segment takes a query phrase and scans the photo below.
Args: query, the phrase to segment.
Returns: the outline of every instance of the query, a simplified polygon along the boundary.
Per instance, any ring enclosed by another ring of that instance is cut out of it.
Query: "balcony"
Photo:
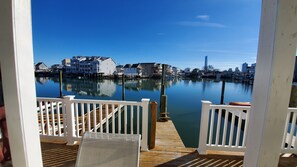
[[[74,99],[74,96],[66,96],[63,98],[37,98],[37,113],[39,120],[38,122],[44,166],[71,166],[75,164],[78,148],[78,144],[81,139],[83,133],[87,131],[109,133],[138,134],[142,134],[140,166],[156,166],[160,165],[165,166],[196,165],[241,166],[243,162],[243,158],[246,147],[246,143],[247,129],[250,119],[249,119],[251,111],[249,106],[215,105],[208,101],[202,101],[202,109],[198,152],[195,148],[186,148],[178,134],[172,121],[156,123],[156,146],[148,152],[148,140],[149,134],[148,129],[149,121],[148,112],[149,100],[144,99],[140,102],[90,100],[84,99]],[[287,112],[287,118],[281,150],[281,156],[279,166],[297,166],[297,159],[294,154],[290,155],[287,153],[297,153],[296,136],[296,124],[297,108],[289,108]]]

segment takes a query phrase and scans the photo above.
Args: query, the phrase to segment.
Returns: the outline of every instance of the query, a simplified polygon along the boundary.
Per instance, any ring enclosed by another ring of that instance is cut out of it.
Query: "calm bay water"
[[[175,79],[166,81],[166,90],[165,92],[168,98],[168,111],[172,120],[176,127],[186,147],[197,147],[198,143],[201,108],[201,100],[208,100],[215,104],[219,104],[221,95],[221,90],[222,82],[216,82],[212,80],[187,80]],[[76,95],[76,98],[110,100],[122,100],[121,94],[122,90],[121,80],[102,80],[80,79],[64,79],[63,80],[63,95]],[[128,100],[139,101],[143,98],[148,98],[152,101],[156,101],[159,103],[160,96],[161,80],[145,79],[141,79],[137,80],[127,80],[125,83],[125,99]],[[225,93],[225,98],[224,102],[228,103],[232,101],[251,101],[252,89],[252,85],[248,85],[240,83],[226,82]],[[36,78],[36,89],[37,97],[59,97],[59,83],[57,78]]]

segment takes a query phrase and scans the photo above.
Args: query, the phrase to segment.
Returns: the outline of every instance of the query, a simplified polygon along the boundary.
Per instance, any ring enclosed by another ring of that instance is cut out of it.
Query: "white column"
[[[142,103],[142,134],[141,147],[141,151],[148,151],[148,115],[149,103],[150,99],[141,99]]]
[[[198,148],[197,150],[199,154],[207,154],[206,149],[208,131],[209,117],[211,107],[210,106],[212,103],[209,101],[200,101],[202,102],[202,106],[200,122],[200,128],[199,139]]]
[[[247,138],[247,148],[244,160],[244,167],[262,167],[266,166],[273,167],[278,165],[281,145],[285,124],[286,115],[288,107],[295,59],[297,40],[297,0],[263,0],[262,5],[262,9],[259,44],[257,62],[256,73],[253,91],[253,99]]]
[[[31,25],[31,0],[0,0],[0,58],[4,93],[4,97],[10,144],[12,153],[13,166],[18,167],[42,167],[42,162],[37,117],[35,84],[33,64],[32,30]]]
[[[72,145],[76,144],[74,137],[78,137],[75,134],[75,126],[79,126],[77,125],[75,125],[74,109],[74,105],[72,101],[73,100],[75,96],[73,95],[63,96],[64,100],[64,102],[66,106],[66,133],[67,145]]]

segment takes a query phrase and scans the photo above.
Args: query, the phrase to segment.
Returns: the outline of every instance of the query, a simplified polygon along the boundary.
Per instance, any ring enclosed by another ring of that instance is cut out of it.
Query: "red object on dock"
[[[230,102],[229,105],[242,106],[251,106],[251,103],[249,102]]]

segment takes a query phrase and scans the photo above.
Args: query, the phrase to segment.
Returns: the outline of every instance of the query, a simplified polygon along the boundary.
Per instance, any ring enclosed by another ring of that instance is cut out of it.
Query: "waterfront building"
[[[252,63],[254,64],[251,64],[250,71],[249,72],[254,75],[255,73],[256,67],[256,63]]]
[[[166,68],[165,74],[168,76],[172,76],[173,74],[172,66],[171,65],[167,65],[165,66]]]
[[[208,58],[209,57],[205,56],[205,61],[204,70],[207,71],[208,71]]]
[[[55,64],[51,66],[51,71],[55,73],[57,73],[64,68],[63,67],[61,64]]]
[[[162,64],[158,63],[157,62],[154,66],[153,77],[161,77],[162,75]]]
[[[71,60],[68,58],[62,60],[62,65],[65,66],[70,66],[71,64]]]
[[[177,67],[172,67],[173,75],[176,76],[180,75],[181,71],[182,70]]]
[[[123,65],[118,65],[117,67],[116,65],[116,70],[115,75],[119,76],[123,75],[124,70],[123,66],[124,67]]]
[[[242,70],[240,70],[244,73],[247,73],[248,71],[248,64],[246,62],[242,64]]]
[[[140,63],[140,64],[142,68],[142,77],[148,77],[148,78],[152,77],[156,74],[162,74],[157,72],[159,72],[159,68],[157,67],[161,67],[161,65],[154,62],[150,63]],[[163,71],[160,68],[161,72]]]
[[[46,63],[40,62],[36,64],[35,67],[35,72],[47,72],[51,70],[44,64]]]
[[[71,59],[70,66],[66,66],[66,73],[83,74],[101,74],[104,76],[112,75],[115,73],[116,69],[116,64],[111,57],[104,57],[94,56],[90,57],[80,56],[75,56]]]
[[[124,75],[128,77],[141,77],[142,75],[142,69],[143,69],[139,63],[137,64],[126,64],[124,67]]]
[[[191,74],[191,68],[185,68],[183,72],[184,74],[184,76],[190,76]]]

